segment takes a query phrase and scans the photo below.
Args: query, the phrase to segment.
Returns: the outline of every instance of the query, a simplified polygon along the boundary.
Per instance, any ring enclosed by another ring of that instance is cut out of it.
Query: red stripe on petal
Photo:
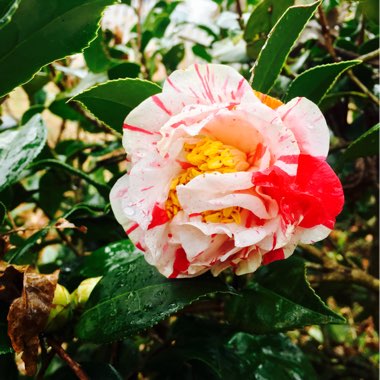
[[[157,203],[156,203],[153,209],[152,214],[152,219],[148,227],[148,230],[160,225],[167,223],[169,220],[166,210],[163,209],[159,207]]]
[[[135,243],[136,249],[137,247],[140,251],[145,252],[145,250],[142,246],[140,242],[139,241],[136,245]]]
[[[285,120],[289,114],[299,103],[302,99],[301,97],[299,98],[298,98],[295,104],[288,110],[286,112],[282,117],[282,120]]]
[[[192,217],[200,216],[203,214],[199,213],[191,213],[193,214],[189,214],[190,219]]]
[[[262,263],[263,265],[267,265],[271,263],[272,262],[285,259],[284,251],[281,247],[281,249],[277,249],[266,253],[263,257]]]
[[[209,85],[207,78],[204,78],[200,72],[198,64],[194,64],[195,69],[198,76],[201,82],[206,94],[205,94],[213,104],[215,101],[211,91]],[[207,68],[209,67],[207,66],[206,66]]]
[[[170,116],[172,115],[172,112],[166,108],[166,107],[158,96],[154,95],[153,97],[152,95],[152,99],[154,103],[166,113]]]
[[[132,130],[130,131],[138,132],[150,135],[154,135],[153,134],[152,132],[139,127],[138,127],[124,123],[123,125],[123,129]]]
[[[181,90],[177,88],[171,80],[169,76],[166,80],[169,85],[176,91],[179,93],[181,93]]]
[[[140,226],[136,223],[134,224],[130,227],[130,228],[125,231],[125,232],[127,235],[131,234],[134,230],[138,228]]]

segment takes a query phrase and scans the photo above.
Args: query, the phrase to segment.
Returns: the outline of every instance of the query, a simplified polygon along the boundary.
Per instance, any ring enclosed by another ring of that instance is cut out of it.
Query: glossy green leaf
[[[253,10],[248,20],[244,33],[244,38],[247,43],[247,53],[249,57],[256,59],[270,31],[288,7],[294,5],[294,0],[261,0]]]
[[[74,168],[74,167],[63,162],[55,159],[45,159],[36,162],[30,165],[28,169],[32,171],[42,170],[48,168],[56,168],[67,172],[77,176],[83,179],[87,182],[95,187],[103,197],[108,198],[109,193],[110,189],[108,185],[99,182],[86,173],[78,169]]]
[[[95,251],[90,255],[85,258],[82,273],[83,277],[93,277],[102,276],[106,273],[115,269],[122,265],[135,260],[140,257],[139,252],[141,253],[128,238],[124,240],[112,243]]]
[[[197,317],[193,315],[185,315],[179,317],[171,327],[170,334],[170,340],[176,344],[165,346],[155,354],[147,364],[147,369],[148,373],[158,373],[160,379],[170,380],[185,379],[210,380],[240,380],[243,376],[247,374],[245,365],[246,359],[240,357],[232,350],[226,346],[233,333],[229,328],[213,320]],[[253,378],[252,370],[248,378]]]
[[[0,179],[0,191],[18,180],[22,171],[34,160],[41,151],[46,142],[46,128],[40,115],[35,115],[27,124],[17,129],[8,130],[0,133],[0,160],[1,164]]]
[[[108,53],[104,41],[102,29],[98,29],[97,35],[95,39],[91,41],[90,45],[85,49],[83,53],[88,67],[92,72],[97,73],[103,72],[108,70],[113,64],[111,56]]]
[[[115,0],[49,0],[48,2],[39,0],[22,0],[11,21],[0,30],[0,71],[2,78],[0,85],[0,96],[4,95],[19,85],[28,81],[43,66],[53,61],[81,51],[94,38],[102,10],[108,5],[112,4]]]
[[[331,89],[341,74],[349,68],[361,63],[361,60],[352,60],[317,66],[303,72],[292,81],[288,89],[285,99],[286,102],[297,96],[305,97],[317,104],[321,102],[323,98]]]
[[[231,331],[226,326],[204,318],[196,318],[189,316],[180,316],[173,326],[170,335],[171,341],[176,343],[159,350],[151,359],[147,365],[148,372],[158,374],[160,379],[173,380],[179,379],[220,380],[238,380],[242,379],[263,380],[285,380],[316,379],[314,371],[308,360],[299,348],[292,343],[289,338],[281,334],[255,336],[245,333]]]
[[[21,0],[0,0],[0,29],[1,29],[10,22],[11,19],[13,15],[16,11],[20,4]]]
[[[199,299],[217,292],[230,292],[229,288],[218,279],[212,278],[207,275],[193,279],[185,279],[175,280],[166,278],[153,267],[146,263],[144,257],[139,257],[131,262],[121,264],[105,274],[92,293],[86,309],[75,328],[76,334],[79,338],[99,343],[104,343],[121,339],[127,336],[148,328],[180,310],[186,306]]]
[[[244,331],[261,334],[292,329],[314,324],[345,323],[344,318],[335,313],[327,307],[310,286],[306,278],[304,261],[294,257],[283,261],[273,263],[261,269],[255,276],[256,281],[251,283],[247,289],[243,290],[240,296],[233,297],[227,306],[226,313],[231,324]]]
[[[267,94],[274,84],[291,50],[304,28],[320,4],[320,0],[309,5],[302,5],[289,7],[272,29],[266,42],[260,53],[253,69],[254,73],[252,87],[256,90]]]
[[[78,101],[94,115],[98,119],[117,131],[121,132],[123,122],[128,113],[144,100],[149,97],[160,92],[161,88],[157,85],[148,81],[137,79],[121,79],[117,80],[111,80],[102,84],[93,87],[72,98],[72,100]]]
[[[238,333],[232,337],[227,346],[232,350],[241,358],[245,371],[246,378],[250,378],[258,380],[294,380],[305,379],[312,380],[317,378],[313,368],[307,358],[299,348],[291,342],[289,338],[282,334],[262,336],[255,336],[245,333]]]
[[[361,157],[375,155],[379,154],[379,138],[380,124],[377,124],[349,145],[344,154],[344,159],[352,160]]]

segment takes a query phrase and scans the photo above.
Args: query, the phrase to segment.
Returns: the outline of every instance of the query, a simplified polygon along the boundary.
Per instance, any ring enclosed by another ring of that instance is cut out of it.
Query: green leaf
[[[335,313],[327,307],[310,286],[306,278],[304,262],[300,258],[293,257],[284,261],[273,263],[257,272],[255,279],[248,288],[242,291],[240,296],[233,297],[226,308],[228,318],[232,325],[244,331],[261,334],[292,329],[314,324],[345,323],[344,318]]]
[[[30,107],[29,108],[22,116],[21,121],[21,125],[23,125],[27,123],[34,115],[42,113],[44,111],[45,107],[42,105],[37,104]]]
[[[260,53],[253,69],[254,73],[252,87],[256,90],[267,94],[274,84],[294,44],[319,5],[320,5],[320,0],[309,5],[302,5],[289,7],[272,29],[266,42]]]
[[[157,85],[151,82],[139,79],[131,79],[127,79],[111,80],[102,84],[93,87],[73,97],[72,100],[78,101],[85,107],[98,119],[117,131],[121,132],[123,122],[128,113],[137,106],[144,100],[149,97],[160,92],[161,88]]]
[[[357,60],[352,60],[350,61],[346,61],[316,66],[303,72],[292,81],[285,97],[285,102],[286,102],[297,96],[305,97],[317,104],[319,104],[327,93],[328,93],[342,73],[351,67],[359,64],[363,61]]]
[[[6,213],[6,209],[5,205],[1,202],[0,203],[0,225],[2,225],[4,221]]]
[[[348,146],[343,155],[343,159],[352,160],[361,157],[375,155],[379,154],[379,136],[380,124],[376,124],[372,128],[362,135]]]
[[[0,96],[4,95],[19,85],[28,81],[43,66],[53,61],[78,52],[82,51],[94,37],[102,11],[108,5],[112,4],[115,0],[49,0],[48,2],[39,0],[22,0],[10,23],[0,30],[0,70],[2,78],[0,86]]]
[[[130,78],[136,78],[140,72],[140,67],[138,64],[130,62],[123,62],[109,69],[108,72],[109,79]]]
[[[97,33],[97,36],[83,52],[86,63],[88,67],[92,72],[97,73],[103,72],[108,70],[113,64],[111,56],[108,54],[106,44],[105,46],[102,29],[100,28]]]
[[[262,336],[255,336],[245,333],[234,333],[224,324],[218,324],[214,320],[191,316],[180,316],[170,329],[170,340],[176,343],[164,346],[155,353],[147,364],[147,370],[151,373],[158,374],[159,379],[173,380],[177,379],[232,380],[248,379],[257,380],[285,380],[316,379],[314,371],[308,360],[299,348],[291,342],[289,338],[281,334]]]
[[[50,217],[54,217],[55,214],[64,198],[64,193],[71,188],[71,184],[70,177],[64,172],[55,169],[51,169],[46,172],[39,180],[39,205],[46,214]]]
[[[193,279],[169,280],[162,275],[153,267],[146,263],[144,257],[139,257],[131,262],[123,263],[106,273],[91,295],[86,309],[75,328],[76,334],[79,338],[99,343],[104,343],[121,339],[125,337],[150,327],[200,298],[219,292],[231,292],[229,288],[218,279],[204,276]]]
[[[200,44],[195,44],[192,46],[192,50],[195,55],[202,58],[203,59],[207,62],[211,63],[213,58],[208,52],[206,47]]]
[[[221,324],[214,320],[197,317],[193,315],[182,315],[170,327],[170,340],[176,344],[164,346],[155,354],[147,364],[147,371],[150,373],[159,374],[159,379],[171,380],[182,379],[213,380],[240,380],[245,373],[245,358],[241,358],[232,350],[226,345],[233,334],[227,326]],[[253,379],[252,372],[248,378]]]
[[[289,6],[294,5],[294,0],[263,0],[257,4],[257,5],[253,10],[248,20],[244,33],[244,38],[247,42],[247,52],[249,57],[256,59],[270,31]]]
[[[1,29],[10,22],[13,15],[19,6],[21,0],[0,0],[0,29]]]
[[[0,133],[0,159],[1,163],[0,180],[0,191],[18,180],[21,173],[28,164],[33,161],[40,152],[45,144],[46,138],[46,128],[40,115],[35,115],[29,122],[20,128],[13,130],[8,130]]]
[[[162,61],[169,73],[175,70],[184,57],[185,53],[185,48],[183,43],[178,43],[180,44],[175,45],[168,50],[162,57]]]
[[[83,179],[87,182],[95,187],[104,198],[108,198],[110,189],[108,185],[100,183],[94,179],[89,175],[80,170],[73,167],[61,161],[54,159],[45,159],[36,162],[30,165],[28,169],[32,171],[42,170],[48,168],[56,168],[67,172],[75,175]]]
[[[135,260],[139,257],[138,253],[140,252],[129,239],[124,240],[112,243],[95,251],[89,256],[85,257],[82,273],[83,277],[93,277],[102,276],[108,272],[118,268],[119,266]]]
[[[245,369],[245,377],[260,380],[295,380],[304,379],[313,380],[317,378],[313,368],[308,360],[300,349],[291,342],[289,338],[281,334],[276,335],[256,336],[240,332],[232,337],[227,346],[241,358],[242,365]]]

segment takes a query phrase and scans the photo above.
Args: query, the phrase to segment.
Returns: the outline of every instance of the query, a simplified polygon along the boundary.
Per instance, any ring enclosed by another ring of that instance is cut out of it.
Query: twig
[[[326,17],[322,8],[322,5],[318,6],[319,20],[322,29],[323,37],[324,35],[325,45],[326,49],[332,57],[335,62],[339,62],[340,60],[336,53],[333,43],[328,24],[327,23]],[[347,70],[347,74],[351,80],[353,82],[365,93],[372,102],[378,106],[380,105],[380,102],[378,98],[354,75],[352,70]],[[365,55],[364,58],[368,59]]]
[[[63,232],[58,229],[57,228],[57,232],[60,237],[74,253],[77,257],[83,256],[82,255],[74,245],[71,241]]]
[[[372,60],[377,58],[378,59],[379,59],[380,51],[380,49],[378,49],[371,52],[357,57],[356,59],[360,60],[364,62]]]
[[[240,2],[240,0],[235,0],[237,15],[238,13],[238,22],[241,29],[242,30],[244,30],[244,27],[243,14]]]
[[[326,48],[335,61],[339,60],[338,59],[333,44],[332,38],[330,33],[330,29],[328,25],[326,17],[322,7],[322,5],[321,4],[318,8],[319,21],[321,26]]]
[[[54,229],[60,230],[65,229],[74,229],[78,230],[82,232],[85,232],[83,227],[79,226],[57,226],[53,225],[55,226],[37,227],[21,227],[10,230],[0,234],[0,237],[13,234],[14,233],[30,231],[36,231]]]
[[[311,282],[349,282],[361,285],[377,293],[379,292],[380,281],[363,270],[355,268],[349,268],[339,264],[325,255],[321,250],[314,246],[302,244],[299,246],[309,254],[319,259],[323,264],[324,268],[331,271],[327,273],[321,273],[314,275],[310,275],[309,278]]]
[[[142,22],[141,18],[142,14],[142,10],[143,0],[138,0],[138,4],[136,10],[135,8],[135,12],[137,17],[136,29],[137,35],[137,49],[139,56],[140,54],[140,59],[142,70],[143,68],[142,73],[145,79],[150,79],[149,76],[149,70],[147,67],[146,59],[145,56],[144,51],[142,47]]]
[[[103,160],[97,162],[92,169],[87,172],[88,173],[92,173],[101,167],[103,167],[121,162],[126,160],[126,154],[124,153],[122,153],[117,155],[109,157]]]
[[[78,363],[71,358],[68,354],[61,346],[61,345],[51,338],[47,338],[48,343],[61,359],[67,363],[67,364],[75,374],[80,380],[89,380],[89,378],[85,373]]]
[[[353,82],[361,89],[363,93],[365,93],[372,102],[378,106],[380,106],[380,102],[378,97],[373,94],[354,74],[352,70],[347,70],[347,74],[352,81]]]

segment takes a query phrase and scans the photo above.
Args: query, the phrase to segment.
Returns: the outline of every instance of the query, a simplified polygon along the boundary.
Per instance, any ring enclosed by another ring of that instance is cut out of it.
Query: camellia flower
[[[261,265],[290,256],[298,243],[313,243],[326,237],[332,229],[343,204],[343,193],[340,181],[325,160],[329,146],[329,131],[322,113],[315,104],[305,98],[295,98],[285,105],[278,100],[254,91],[249,84],[238,72],[226,65],[193,65],[186,70],[177,70],[166,79],[162,93],[148,98],[132,111],[125,120],[123,144],[128,154],[128,173],[118,180],[111,192],[111,204],[116,217],[136,246],[145,253],[146,260],[167,277],[176,278],[197,276],[209,270],[215,275],[231,266],[238,275],[255,271]]]

